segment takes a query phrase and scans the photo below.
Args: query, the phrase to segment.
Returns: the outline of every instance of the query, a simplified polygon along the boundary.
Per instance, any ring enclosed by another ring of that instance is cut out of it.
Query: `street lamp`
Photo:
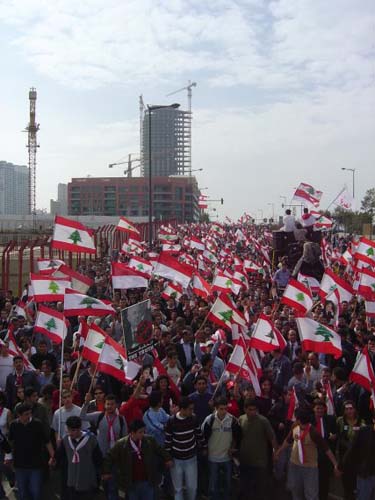
[[[200,169],[194,169],[189,172],[194,172],[203,171],[203,168],[198,168]]]
[[[152,178],[152,145],[151,124],[151,120],[152,112],[161,109],[177,109],[180,105],[176,103],[169,105],[148,105],[147,104],[149,133],[148,137],[149,147],[149,201],[148,206],[149,218],[149,245],[150,251],[152,248],[153,234],[152,228],[153,206]]]
[[[355,197],[355,173],[356,169],[354,168],[349,168],[341,167],[341,170],[346,171],[351,171],[352,173],[352,188],[353,200]]]

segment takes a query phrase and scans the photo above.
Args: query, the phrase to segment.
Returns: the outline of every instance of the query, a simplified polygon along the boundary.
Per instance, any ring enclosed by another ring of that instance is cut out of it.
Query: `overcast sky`
[[[291,197],[295,186],[302,180],[323,191],[322,208],[326,207],[346,182],[351,189],[351,173],[341,171],[341,167],[356,168],[356,198],[360,200],[368,188],[375,186],[375,0],[101,0],[0,0],[1,113],[0,159],[19,164],[27,164],[26,135],[21,132],[28,122],[28,89],[34,85],[38,90],[37,119],[40,124],[37,176],[37,208],[49,208],[49,199],[57,197],[57,182],[69,182],[71,177],[121,175],[122,169],[108,170],[107,164],[139,150],[139,123],[138,98],[141,93],[148,104],[187,103],[186,91],[167,99],[166,94],[187,84],[188,80],[197,81],[197,87],[193,91],[193,168],[204,168],[198,175],[199,183],[212,198],[224,197],[225,205],[218,209],[221,216],[237,217],[245,211],[255,216],[271,216],[273,202],[276,213],[281,211],[281,196]]]

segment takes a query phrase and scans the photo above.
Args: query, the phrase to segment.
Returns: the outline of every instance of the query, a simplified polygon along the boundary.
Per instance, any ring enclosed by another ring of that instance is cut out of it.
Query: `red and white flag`
[[[361,260],[372,266],[375,266],[375,241],[369,239],[363,236],[359,239],[359,242],[355,251],[354,258]]]
[[[304,183],[300,183],[293,196],[293,201],[299,201],[308,206],[318,207],[323,193],[317,190],[312,186],[308,184]]]
[[[298,273],[297,280],[301,283],[303,284],[311,290],[312,294],[316,294],[318,293],[320,288],[320,284],[318,280],[315,278],[311,276],[305,275],[301,273]]]
[[[238,280],[232,277],[230,277],[223,272],[219,270],[216,275],[213,281],[212,286],[212,291],[216,291],[224,293],[230,293],[232,292],[237,295],[241,291],[242,283]]]
[[[204,280],[202,276],[198,274],[194,274],[192,282],[192,289],[194,294],[201,297],[205,299],[207,299],[212,293],[211,287],[206,280]]]
[[[65,278],[56,278],[49,275],[44,275],[30,274],[30,282],[33,290],[33,294],[35,302],[45,302],[62,301],[64,297],[65,289],[71,287],[71,281]]]
[[[311,294],[310,289],[303,284],[296,280],[292,278],[290,278],[281,299],[281,303],[285,304],[294,309],[299,313],[304,314],[308,311],[313,307],[313,302]]]
[[[363,268],[360,273],[360,278],[358,290],[358,294],[365,298],[366,300],[371,301],[375,301],[375,271],[370,271],[372,270]]]
[[[250,343],[251,347],[259,350],[265,352],[270,352],[275,350],[279,350],[283,351],[286,346],[286,342],[280,331],[273,324],[268,317],[261,313],[255,326],[254,330],[251,335]]]
[[[172,298],[177,301],[181,298],[183,291],[181,285],[177,283],[173,283],[169,282],[165,289],[163,291],[161,295],[161,297],[165,299],[166,300],[168,300]]]
[[[55,220],[54,232],[50,247],[73,252],[96,254],[96,250],[93,238],[93,231],[87,228],[82,224],[76,221],[61,217],[56,215]]]
[[[244,270],[249,273],[252,272],[260,272],[262,268],[252,260],[245,259],[244,262]]]
[[[375,376],[371,361],[366,346],[362,351],[357,354],[355,365],[349,376],[350,380],[356,383],[362,387],[369,392],[370,392],[373,403],[375,403]]]
[[[332,354],[336,359],[342,357],[341,337],[333,330],[324,325],[317,322],[310,318],[306,318],[296,317],[295,321],[297,325],[302,346],[305,351],[312,351],[317,353]]]
[[[242,378],[251,382],[252,385],[257,396],[261,396],[261,392],[257,375],[257,371],[255,366],[249,353],[249,350],[242,338],[240,338],[234,348],[226,367],[226,371]]]
[[[203,257],[206,261],[211,263],[213,264],[217,264],[218,260],[214,253],[211,251],[207,249],[203,251]]]
[[[349,302],[352,298],[353,294],[353,290],[350,284],[342,278],[338,276],[330,269],[326,267],[321,283],[319,292],[319,296],[321,297],[322,301],[329,300],[335,303]]]
[[[148,280],[143,273],[137,271],[133,268],[131,268],[124,264],[116,262],[112,262],[111,267],[111,271],[112,285],[114,289],[121,289],[144,288],[148,288]]]
[[[286,420],[294,422],[296,419],[295,413],[297,408],[298,408],[299,404],[295,389],[295,386],[293,386],[291,392],[290,390],[289,399],[289,403],[288,407]]]
[[[167,243],[174,244],[178,239],[178,235],[176,234],[165,232],[159,232],[158,237],[161,243],[162,243],[169,244]]]
[[[151,276],[153,267],[151,261],[145,259],[138,256],[132,256],[128,264],[129,267],[136,270],[137,271],[144,274],[146,278],[147,277],[150,278]]]
[[[190,239],[190,246],[192,249],[196,249],[199,251],[204,252],[205,248],[205,244],[198,238],[194,236],[191,236]]]
[[[66,288],[64,298],[64,314],[66,317],[75,316],[96,316],[96,317],[116,314],[116,312],[109,301],[100,300],[90,296],[79,293],[74,290]]]
[[[58,277],[62,277],[60,278],[67,277],[71,282],[71,288],[81,293],[86,293],[90,287],[94,284],[94,280],[74,270],[68,266],[63,263],[58,269],[53,272],[53,276]]]
[[[366,317],[373,318],[375,318],[375,301],[365,301],[365,303]]]
[[[217,324],[223,327],[227,327],[231,328],[231,325],[234,323],[247,328],[247,323],[245,318],[243,314],[238,310],[228,295],[224,294],[220,294],[211,308],[208,314],[208,320],[212,321]]]
[[[39,332],[45,335],[50,338],[53,342],[58,343],[62,343],[63,339],[65,339],[67,331],[66,318],[65,320],[64,314],[53,309],[48,308],[42,305],[39,305],[34,326],[34,331]]]
[[[14,337],[13,331],[12,331],[8,329],[8,331],[7,338],[9,354],[14,357],[15,356],[21,356],[23,360],[24,366],[27,370],[34,371],[36,371],[36,369],[32,363],[30,362],[28,358],[19,347]]]
[[[103,347],[100,354],[97,366],[97,370],[101,372],[109,375],[125,383],[130,384],[137,375],[141,367],[141,365],[133,361],[128,361],[124,347],[119,344],[109,336],[106,336]]]
[[[172,255],[178,254],[181,250],[181,245],[177,244],[169,243],[164,243],[166,244],[162,244],[162,252]]]
[[[140,240],[140,233],[139,231],[133,223],[127,219],[125,217],[121,216],[117,225],[116,229],[125,232],[130,235],[136,240]]]
[[[186,264],[180,262],[176,259],[168,255],[161,253],[159,256],[158,262],[155,265],[154,270],[154,274],[177,282],[181,284],[183,288],[187,288],[191,280],[194,269],[190,266]]]
[[[82,355],[83,358],[86,359],[95,364],[97,364],[99,359],[100,354],[104,345],[104,342],[107,335],[102,329],[93,323],[89,325],[85,322],[81,322],[81,326],[82,330],[81,334],[85,339],[83,346]]]
[[[156,350],[153,350],[152,353],[154,358],[153,367],[156,368],[157,372],[158,372],[158,376],[163,375],[167,376],[169,381],[169,385],[172,391],[178,396],[180,396],[180,391],[176,384],[175,384],[173,380],[168,373],[166,369],[159,359],[159,356]]]
[[[37,262],[37,266],[39,273],[44,274],[50,274],[55,270],[59,268],[60,266],[65,264],[65,262],[61,260],[57,259],[48,259],[38,258]]]

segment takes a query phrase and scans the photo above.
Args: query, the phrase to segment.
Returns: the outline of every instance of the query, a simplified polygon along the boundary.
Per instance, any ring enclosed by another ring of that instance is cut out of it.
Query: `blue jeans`
[[[230,498],[232,467],[231,461],[221,462],[213,462],[209,461],[209,495],[210,499],[215,500],[227,500]],[[221,474],[223,480],[222,493],[220,493],[220,478]]]
[[[184,490],[183,492],[184,478],[187,498],[189,500],[195,500],[196,496],[197,488],[197,481],[198,477],[197,470],[197,457],[192,457],[191,459],[185,460],[174,459],[174,465],[171,469],[171,475],[173,484],[175,491],[175,495],[174,500],[184,500]]]
[[[15,471],[16,482],[18,489],[18,494],[19,500],[40,500],[41,496],[42,476],[42,469],[32,469],[16,468]]]
[[[151,483],[147,481],[135,481],[132,485],[127,492],[127,496],[128,500],[155,500],[155,490]]]
[[[357,499],[360,500],[373,500],[375,497],[375,476],[369,476],[365,478],[363,478],[359,476],[357,476]]]
[[[105,493],[106,499],[107,500],[119,500],[118,487],[116,476],[116,471],[113,469],[111,472],[112,476],[110,480],[103,481],[103,488]]]

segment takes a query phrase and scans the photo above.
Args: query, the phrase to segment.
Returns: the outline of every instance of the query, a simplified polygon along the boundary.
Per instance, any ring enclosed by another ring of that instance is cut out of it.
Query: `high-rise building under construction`
[[[191,112],[180,110],[179,107],[165,106],[152,106],[150,110],[146,109],[143,116],[141,132],[142,133],[141,148],[143,175],[147,177],[149,172],[150,148],[151,150],[152,177],[176,175],[191,175]],[[150,121],[151,123],[151,135],[150,132]]]

